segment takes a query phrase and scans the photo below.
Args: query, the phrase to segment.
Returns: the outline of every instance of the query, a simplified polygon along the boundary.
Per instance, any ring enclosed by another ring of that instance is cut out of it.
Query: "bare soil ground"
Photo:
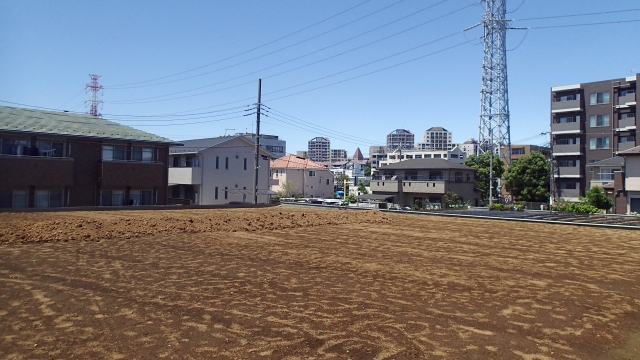
[[[41,358],[182,359],[640,359],[640,231],[585,228],[568,225],[554,225],[362,212],[272,208],[264,209],[36,213],[0,213],[0,359]]]

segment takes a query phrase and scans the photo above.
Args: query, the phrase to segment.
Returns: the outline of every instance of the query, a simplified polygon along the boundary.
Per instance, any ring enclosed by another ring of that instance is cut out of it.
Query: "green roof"
[[[94,138],[124,140],[140,142],[168,143],[177,145],[178,143],[172,140],[111,121],[85,114],[39,110],[13,107],[0,106],[0,131],[54,135]]]

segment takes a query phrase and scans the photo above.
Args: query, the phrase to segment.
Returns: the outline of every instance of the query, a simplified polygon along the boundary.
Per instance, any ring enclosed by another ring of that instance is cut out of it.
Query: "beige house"
[[[308,198],[333,198],[334,192],[334,178],[330,171],[322,165],[313,161],[293,155],[288,155],[271,161],[270,167],[271,171],[270,182],[270,187],[273,192],[290,191],[293,195],[297,195]]]
[[[255,143],[244,136],[224,136],[222,137],[181,141],[185,145],[172,147],[169,151],[169,198],[175,200],[188,201],[192,204],[203,205],[220,205],[232,203],[253,203],[253,192],[255,157]],[[269,165],[272,154],[261,147],[258,168],[258,204],[264,204],[269,202]]]
[[[624,189],[626,192],[627,203],[626,204],[626,213],[632,213],[630,212],[640,213],[640,146],[638,146],[618,153],[618,156],[623,156],[625,160],[624,183]]]
[[[394,197],[394,202],[402,206],[412,207],[416,202],[422,204],[426,202],[444,204],[444,195],[449,192],[456,193],[462,202],[469,202],[475,206],[479,205],[481,193],[475,189],[474,176],[476,170],[467,166],[443,159],[412,159],[386,165],[378,169],[376,174],[372,176],[370,183],[371,192],[375,195],[388,195]]]

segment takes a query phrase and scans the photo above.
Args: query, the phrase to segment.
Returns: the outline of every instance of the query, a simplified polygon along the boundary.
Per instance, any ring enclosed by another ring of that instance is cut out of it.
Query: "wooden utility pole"
[[[254,206],[258,204],[258,179],[259,167],[260,151],[259,147],[260,137],[260,124],[261,102],[261,79],[259,79],[258,88],[258,97],[256,114],[257,116],[256,120],[255,145],[255,151],[254,174],[253,202]]]

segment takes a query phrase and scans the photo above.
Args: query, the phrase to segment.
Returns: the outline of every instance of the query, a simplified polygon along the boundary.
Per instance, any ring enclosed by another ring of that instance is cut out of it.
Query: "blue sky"
[[[131,1],[68,1],[0,0],[0,100],[57,109],[84,112],[84,87],[91,73],[101,75],[103,90],[103,117],[177,140],[217,136],[252,129],[255,116],[243,116],[248,105],[256,102],[258,78],[263,78],[263,102],[272,109],[263,120],[261,132],[284,138],[289,153],[306,149],[307,141],[315,136],[329,136],[333,148],[345,148],[351,154],[359,145],[366,156],[369,145],[384,144],[387,133],[399,128],[409,129],[420,139],[423,131],[432,126],[443,126],[452,132],[457,143],[478,135],[482,51],[480,27],[463,34],[461,30],[480,21],[484,10],[472,0],[345,0],[303,1],[299,0]],[[508,68],[512,142],[541,143],[549,138],[534,136],[549,129],[549,90],[553,86],[623,77],[640,72],[640,48],[634,46],[640,22],[508,32],[508,45]],[[640,19],[640,11],[565,18],[525,20],[531,18],[640,8],[637,0],[526,0],[518,10],[509,14],[514,26],[529,27]],[[508,11],[516,10],[522,0],[508,0]]]

